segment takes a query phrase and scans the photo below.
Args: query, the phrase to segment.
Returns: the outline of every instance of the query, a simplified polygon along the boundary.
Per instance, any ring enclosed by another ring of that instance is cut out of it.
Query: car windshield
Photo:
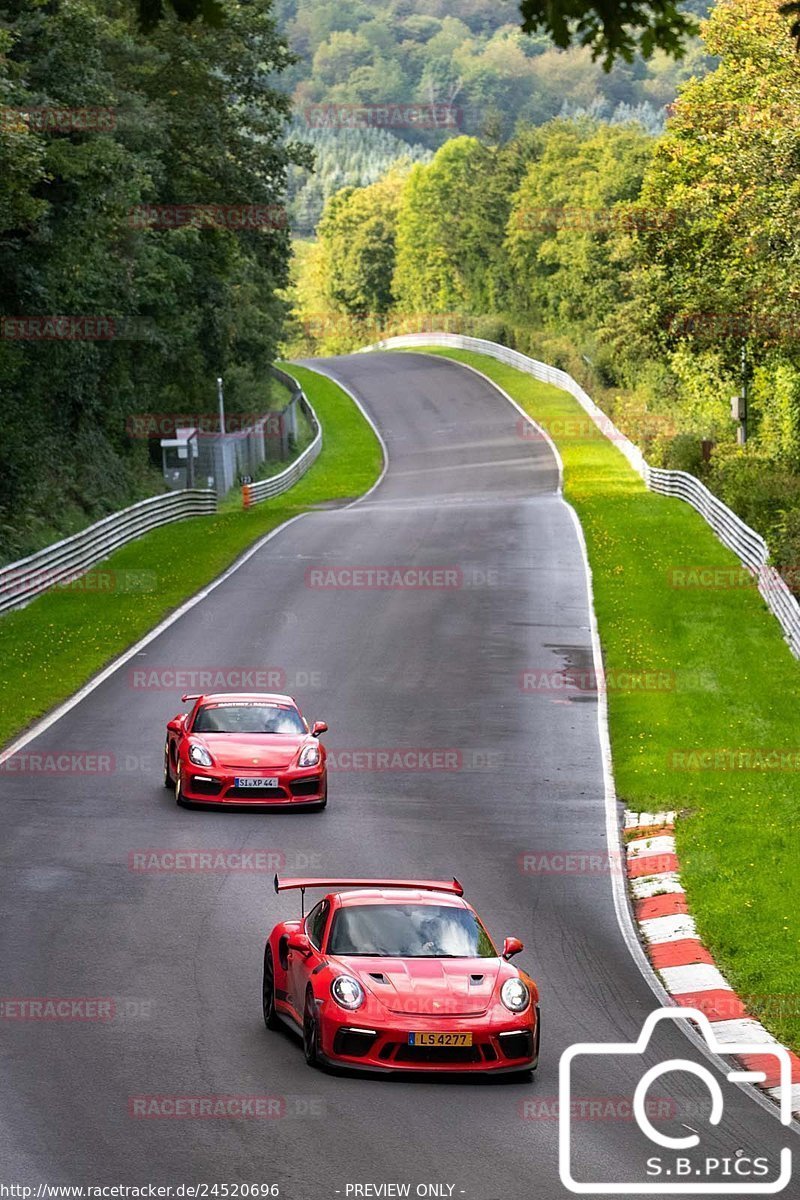
[[[197,714],[193,727],[194,733],[278,734],[304,734],[306,730],[299,712],[294,708],[268,703],[221,703],[204,705]]]
[[[371,904],[341,907],[335,914],[329,939],[328,952],[335,955],[410,958],[454,958],[497,957],[497,953],[488,936],[472,912],[458,907],[432,904]]]

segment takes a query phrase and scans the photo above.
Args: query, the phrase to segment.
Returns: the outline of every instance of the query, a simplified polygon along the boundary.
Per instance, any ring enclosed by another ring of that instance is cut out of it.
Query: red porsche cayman
[[[167,725],[164,768],[164,785],[174,789],[178,805],[227,804],[302,806],[321,810],[327,803],[326,751],[318,739],[328,726],[319,720],[309,729],[295,701],[287,695],[248,693],[184,694],[183,701],[195,701],[189,713],[176,715]]]
[[[523,948],[518,939],[508,937],[499,953],[457,882],[360,879],[282,879],[275,877],[275,891],[326,889],[326,894],[303,919],[278,923],[271,932],[265,950],[263,982],[263,1015],[268,1030],[284,1024],[302,1035],[306,1062],[375,1071],[529,1072],[537,1067],[540,1026],[538,989],[531,978],[508,961]]]

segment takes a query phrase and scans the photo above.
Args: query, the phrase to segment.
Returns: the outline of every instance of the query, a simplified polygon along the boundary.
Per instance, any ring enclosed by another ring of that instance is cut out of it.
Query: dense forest
[[[466,135],[446,140],[429,164],[397,164],[369,187],[338,191],[327,203],[315,243],[303,246],[298,265],[293,346],[335,352],[365,343],[383,332],[448,328],[498,340],[566,368],[583,381],[655,463],[694,471],[768,539],[779,562],[797,586],[800,557],[800,334],[797,323],[800,241],[797,211],[800,146],[800,63],[775,0],[721,0],[703,29],[704,46],[718,66],[683,85],[660,137],[636,122],[611,124],[586,113],[518,129],[507,142]],[[737,448],[729,401],[744,385],[749,396],[749,443]]]
[[[162,486],[160,474],[150,466],[147,442],[127,436],[126,417],[138,412],[189,413],[214,409],[216,376],[223,375],[230,409],[261,408],[285,309],[276,292],[286,283],[290,244],[284,207],[288,168],[305,160],[305,151],[284,136],[291,103],[275,82],[293,61],[274,24],[267,0],[228,4],[223,26],[185,25],[168,17],[146,38],[136,29],[135,12],[125,0],[71,0],[44,5],[8,0],[0,29],[0,414],[0,559],[12,559]]]
[[[284,75],[299,116],[319,105],[450,102],[457,110],[460,133],[509,137],[518,123],[538,124],[559,114],[565,100],[588,106],[600,98],[612,104],[649,102],[657,109],[673,100],[679,82],[705,69],[705,55],[698,40],[689,41],[684,58],[678,62],[659,51],[649,60],[617,61],[610,72],[584,48],[560,52],[544,34],[526,35],[519,30],[519,6],[511,0],[466,0],[457,4],[439,0],[275,0],[275,17],[299,59]],[[438,147],[450,132],[412,126],[396,132],[407,140]],[[682,7],[702,17],[707,12],[706,0],[693,0]]]
[[[674,99],[680,82],[708,70],[712,63],[698,39],[690,39],[680,62],[658,51],[648,61],[637,55],[630,64],[619,58],[608,73],[585,47],[559,51],[544,34],[526,35],[520,31],[518,7],[512,1],[473,0],[455,5],[443,0],[342,0],[277,0],[275,12],[298,59],[284,76],[284,85],[291,90],[297,130],[308,133],[320,157],[316,173],[293,172],[289,192],[291,227],[300,234],[308,234],[320,218],[323,204],[337,187],[361,186],[375,181],[393,162],[437,148],[453,135],[470,134],[483,140],[506,141],[521,127],[543,124],[555,117],[589,113],[614,122],[637,119],[653,133],[662,129],[665,109]],[[706,0],[693,0],[682,7],[694,15],[706,15]],[[447,107],[449,120],[426,119],[435,104]]]
[[[0,23],[0,560],[9,561],[163,486],[149,444],[129,434],[131,414],[213,412],[216,376],[223,375],[229,410],[252,411],[267,402],[266,371],[279,349],[338,350],[365,343],[386,327],[465,327],[563,365],[586,381],[655,462],[693,468],[768,537],[785,564],[800,556],[800,350],[795,325],[800,88],[797,57],[776,0],[722,0],[681,61],[661,53],[604,68],[585,48],[555,49],[542,34],[521,34],[516,4],[466,0],[456,15],[447,0],[226,0],[223,24],[183,23],[170,13],[145,35],[128,0],[55,0],[45,8],[11,0]],[[745,381],[749,394],[751,439],[745,452],[736,450],[728,404]],[[289,283],[292,228],[301,234]],[[705,0],[691,0],[686,10],[702,16]]]
[[[314,155],[313,171],[302,165],[293,165],[289,172],[287,206],[290,226],[296,235],[310,235],[315,231],[326,201],[336,192],[347,186],[361,187],[377,181],[397,162],[430,161],[434,152],[419,144],[409,144],[386,129],[368,127],[337,129],[310,126],[295,119],[290,126],[291,134],[311,147]]]

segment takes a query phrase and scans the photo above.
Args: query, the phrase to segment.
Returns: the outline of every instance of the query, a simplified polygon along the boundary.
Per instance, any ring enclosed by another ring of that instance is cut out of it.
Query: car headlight
[[[203,746],[196,744],[192,744],[189,749],[189,760],[196,765],[206,767],[210,767],[214,764],[211,755]]]
[[[336,977],[331,984],[331,994],[336,1003],[350,1011],[356,1010],[363,1004],[365,997],[364,990],[358,980],[350,976],[342,975]]]
[[[298,767],[308,767],[316,765],[320,762],[320,749],[318,744],[314,743],[309,743],[302,749],[298,761]]]
[[[524,982],[517,977],[509,979],[502,985],[500,996],[503,1004],[510,1012],[519,1013],[526,1009],[530,1001],[530,996],[528,988]]]

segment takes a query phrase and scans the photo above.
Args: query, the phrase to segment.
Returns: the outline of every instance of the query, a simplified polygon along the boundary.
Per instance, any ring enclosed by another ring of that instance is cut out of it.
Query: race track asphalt
[[[277,534],[241,568],[25,748],[114,755],[114,772],[53,777],[23,770],[2,774],[2,994],[6,997],[115,997],[115,1015],[108,1021],[1,1020],[0,1158],[3,1182],[81,1184],[275,1183],[289,1200],[345,1197],[350,1184],[452,1184],[452,1195],[484,1200],[566,1197],[558,1172],[558,1055],[574,1041],[633,1042],[657,1001],[629,953],[615,915],[609,869],[563,870],[560,855],[603,856],[608,850],[596,696],[566,694],[556,686],[565,667],[592,669],[590,614],[584,563],[575,523],[558,490],[558,468],[547,442],[522,436],[518,412],[481,377],[445,360],[405,353],[356,355],[313,362],[357,395],[386,440],[389,468],[377,490],[355,506],[313,511]],[[265,1032],[259,1007],[263,940],[274,922],[297,911],[297,896],[273,894],[272,871],[142,872],[131,868],[131,855],[146,848],[264,852],[288,874],[457,876],[495,939],[517,934],[526,945],[519,960],[540,982],[543,1016],[542,1064],[533,1081],[339,1076],[309,1070],[293,1036]],[[176,688],[135,688],[133,670],[278,670],[309,719],[327,719],[326,745],[345,765],[331,774],[329,809],[318,813],[180,811],[160,782],[164,722],[182,708]],[[625,1118],[575,1122],[575,1170],[581,1179],[641,1179],[644,1158],[656,1152]],[[702,1143],[715,1155],[776,1155],[793,1137],[745,1092],[726,1084],[726,1118]],[[132,1096],[279,1096],[281,1116],[274,1119],[143,1119],[129,1115]],[[312,586],[315,569],[356,567],[447,568],[449,585],[386,589]],[[693,1080],[675,1075],[653,1090],[672,1106],[662,1112],[664,1130],[705,1124]],[[579,1098],[629,1096],[631,1075],[625,1062],[593,1060],[575,1083]],[[415,769],[347,769],[348,753],[402,750]],[[706,1062],[677,1030],[659,1037],[659,1053]],[[458,752],[449,769],[431,769],[425,756],[436,749]],[[527,692],[519,683],[526,670],[555,683]]]

